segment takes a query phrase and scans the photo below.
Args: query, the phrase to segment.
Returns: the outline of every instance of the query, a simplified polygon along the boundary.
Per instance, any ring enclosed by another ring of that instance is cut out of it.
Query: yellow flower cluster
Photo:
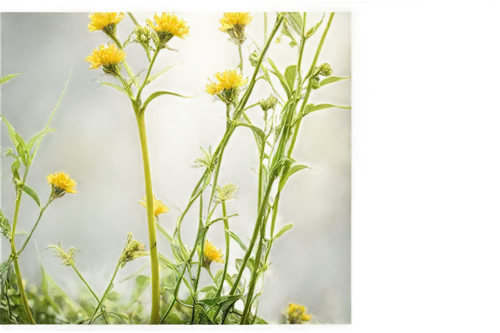
[[[290,324],[301,324],[302,322],[306,322],[310,320],[311,319],[311,315],[304,313],[306,312],[306,308],[304,306],[292,303],[291,302],[288,306],[287,313],[288,320]]]
[[[253,18],[250,13],[242,12],[231,12],[229,13],[224,13],[223,18],[219,20],[222,25],[223,26],[218,29],[223,32],[227,32],[232,29],[239,28],[244,29],[245,26],[249,25]]]
[[[207,240],[205,240],[204,249],[204,258],[208,265],[212,262],[224,263],[222,251],[221,249],[217,249],[217,247]]]
[[[126,54],[118,48],[115,44],[112,44],[107,46],[101,45],[96,49],[92,50],[92,55],[88,56],[85,60],[91,64],[90,69],[96,69],[101,66],[106,67],[117,65],[126,57]]]
[[[210,83],[206,85],[206,92],[210,94],[210,95],[214,95],[218,94],[224,90],[230,90],[241,87],[247,83],[247,79],[244,79],[242,74],[238,74],[237,70],[227,70],[223,72],[224,73],[219,72],[215,74],[215,76],[218,82],[214,82],[209,79]]]
[[[169,212],[169,207],[164,204],[163,203],[162,201],[158,200],[154,197],[153,200],[153,207],[155,217],[158,217],[158,215]],[[146,198],[143,198],[141,202],[138,203],[143,206],[145,208],[147,208],[147,203]]]
[[[76,184],[75,180],[72,180],[69,175],[63,172],[58,172],[51,174],[47,177],[48,184],[52,184],[53,192],[54,197],[59,197],[66,193],[77,193],[76,189],[75,191]]]
[[[88,25],[88,30],[91,32],[98,30],[103,30],[109,26],[114,26],[124,19],[125,15],[123,12],[119,13],[115,12],[97,12],[89,15],[90,22]]]
[[[154,17],[156,24],[156,26],[150,19],[146,19],[147,24],[154,30],[158,33],[165,33],[184,39],[184,36],[189,36],[189,28],[186,21],[182,19],[180,19],[175,15],[171,13],[167,13],[163,12],[159,17],[156,13]]]

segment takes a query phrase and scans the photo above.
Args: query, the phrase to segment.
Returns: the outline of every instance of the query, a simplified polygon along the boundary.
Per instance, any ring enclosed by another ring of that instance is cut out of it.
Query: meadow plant
[[[127,97],[135,115],[141,147],[145,195],[139,203],[146,211],[149,240],[147,246],[129,235],[107,287],[101,297],[96,294],[76,267],[74,246],[65,252],[60,244],[47,246],[61,259],[63,265],[73,269],[92,296],[73,302],[42,269],[42,288],[31,291],[32,313],[19,268],[18,259],[49,204],[67,193],[76,193],[76,182],[65,172],[57,172],[47,177],[51,190],[47,204],[42,206],[36,192],[26,184],[28,171],[43,136],[52,131],[48,126],[26,143],[5,119],[15,151],[8,149],[6,156],[13,158],[12,171],[16,197],[13,225],[1,214],[2,232],[11,244],[10,258],[1,266],[2,288],[2,323],[54,323],[57,317],[60,322],[80,324],[146,323],[157,324],[266,324],[258,315],[259,300],[264,291],[265,272],[270,268],[271,249],[277,240],[294,226],[289,223],[277,231],[277,221],[280,199],[290,177],[308,166],[297,161],[293,155],[302,121],[310,113],[331,108],[351,109],[347,106],[308,103],[311,94],[324,86],[350,78],[332,76],[333,70],[329,63],[317,64],[335,14],[324,15],[321,21],[308,24],[307,13],[279,12],[269,34],[265,15],[264,44],[260,45],[244,31],[254,18],[248,13],[223,13],[218,30],[229,35],[229,41],[237,45],[240,62],[236,67],[222,70],[207,80],[205,92],[224,104],[226,125],[222,138],[214,150],[201,148],[203,155],[194,161],[194,167],[205,169],[178,217],[172,235],[158,223],[159,215],[170,212],[170,208],[155,197],[145,121],[147,107],[158,97],[168,95],[184,98],[190,97],[162,89],[143,97],[144,89],[174,67],[169,65],[158,71],[152,71],[161,52],[172,50],[168,42],[176,37],[184,40],[191,32],[187,22],[173,13],[158,13],[141,26],[132,14],[128,13],[135,26],[125,41],[121,42],[117,35],[118,25],[128,16],[123,13],[94,13],[89,16],[88,32],[102,32],[110,41],[95,48],[85,60],[90,63],[90,69],[101,69],[109,80],[100,84],[114,88]],[[221,185],[219,178],[226,148],[234,133],[241,130],[250,130],[255,140],[255,152],[258,158],[256,192],[257,204],[253,218],[253,232],[249,235],[239,235],[231,229],[230,220],[239,215],[228,211],[227,202],[237,199],[239,186],[231,182]],[[16,229],[21,196],[24,191],[40,206],[40,215],[21,250],[17,251],[15,244]],[[136,279],[130,302],[124,303],[113,289],[118,271],[130,261],[149,256],[150,276],[140,275],[141,270],[123,280]],[[295,62],[282,71],[267,54],[273,41],[281,42],[285,37],[289,39],[290,49],[297,54]],[[186,245],[181,236],[186,213],[198,208],[198,223],[194,244]],[[137,43],[144,51],[147,59],[145,74],[134,71],[127,62],[128,48]],[[284,314],[284,321],[292,325],[310,322],[312,318],[304,306],[290,303]],[[224,245],[214,243],[206,237],[210,227],[219,222],[223,223]],[[167,239],[172,251],[172,260],[158,251],[157,229]],[[268,96],[257,96],[258,103],[247,105],[259,81],[273,92]],[[241,49],[246,42],[251,50],[248,63],[253,73],[248,78],[243,74],[244,60]],[[264,126],[257,126],[246,113],[251,108],[260,108]],[[245,254],[240,258],[232,258],[231,245],[239,245]],[[304,51],[314,49],[314,58],[310,64],[303,63]],[[199,288],[203,270],[211,278],[212,284]],[[150,285],[151,289],[151,304],[143,304],[141,297]],[[316,33],[321,33],[320,44],[309,46],[308,39]],[[179,293],[182,286],[190,293],[186,299]],[[236,271],[231,273],[229,262],[235,262]],[[20,299],[15,307],[11,300],[13,296]],[[150,308],[149,320],[142,312]],[[20,176],[20,167],[24,165],[24,175]],[[3,83],[12,77],[2,78]]]

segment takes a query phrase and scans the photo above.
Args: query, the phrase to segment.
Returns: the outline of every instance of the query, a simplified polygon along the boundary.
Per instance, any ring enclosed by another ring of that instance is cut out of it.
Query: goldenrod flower
[[[238,10],[236,11],[225,12],[219,20],[220,25],[219,27],[219,31],[226,32],[233,29],[238,31],[242,31],[245,27],[249,26],[252,22],[254,18],[248,10]]]
[[[98,30],[103,30],[107,33],[114,32],[114,29],[117,24],[124,19],[125,15],[123,12],[119,13],[115,12],[97,12],[89,15],[90,22],[88,25],[88,30],[91,32]]]
[[[217,249],[217,247],[207,240],[205,240],[204,249],[204,261],[203,266],[208,267],[212,261],[213,262],[224,263],[222,251],[221,249]]]
[[[92,50],[91,54],[84,58],[86,62],[90,63],[89,69],[98,69],[102,67],[110,67],[114,65],[117,65],[123,61],[127,56],[126,52],[117,48],[115,43],[111,44],[107,43],[106,45],[102,44]]]
[[[173,36],[180,39],[186,39],[187,37],[191,37],[189,24],[186,20],[174,14],[165,12],[163,13],[153,15],[154,22],[148,17],[146,20],[146,22],[149,27],[157,32],[164,33],[168,35]]]
[[[158,217],[158,215],[169,212],[169,208],[159,200],[157,200],[154,196],[153,198],[153,207],[155,217]],[[141,202],[138,203],[147,209],[147,203],[146,198],[143,198]]]
[[[291,302],[288,306],[287,313],[287,318],[289,323],[292,324],[300,324],[303,322],[309,321],[310,320],[312,316],[308,314],[305,313],[306,309],[304,306],[292,303]]]
[[[237,70],[225,70],[227,71],[215,73],[215,76],[218,82],[219,83],[212,82],[209,78],[210,84],[206,84],[206,90],[209,94],[213,95],[218,94],[223,90],[230,90],[238,88],[246,84],[248,79],[244,79],[242,74],[238,74]]]
[[[48,183],[52,185],[53,193],[54,198],[60,197],[66,193],[78,193],[74,188],[76,187],[76,182],[71,179],[69,175],[63,172],[57,172],[53,174],[50,174],[47,178]]]

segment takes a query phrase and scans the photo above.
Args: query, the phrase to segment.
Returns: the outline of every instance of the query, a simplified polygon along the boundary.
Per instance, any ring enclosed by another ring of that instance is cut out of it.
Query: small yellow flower
[[[157,200],[154,196],[153,198],[153,207],[155,217],[158,217],[158,215],[169,212],[169,208],[159,200]],[[146,198],[143,198],[141,202],[138,203],[147,209],[147,203]]]
[[[155,14],[154,18],[156,25],[149,19],[146,19],[147,24],[156,32],[161,39],[165,38],[170,39],[174,36],[184,39],[184,36],[189,36],[189,28],[186,21],[178,18],[175,14],[162,12],[161,16]]]
[[[291,302],[288,306],[287,313],[287,318],[289,323],[292,324],[300,324],[303,322],[310,321],[312,317],[311,315],[304,313],[306,312],[306,308],[304,306],[292,303]]]
[[[212,82],[209,78],[210,84],[206,84],[206,92],[212,95],[219,94],[223,90],[230,90],[238,88],[246,84],[248,79],[244,79],[242,74],[238,74],[237,70],[225,70],[227,71],[215,73],[215,76],[218,82],[219,83]]]
[[[204,266],[209,266],[211,262],[213,262],[224,263],[222,251],[221,249],[217,249],[215,245],[213,245],[210,241],[206,240],[205,240],[204,249]]]
[[[91,32],[98,30],[105,30],[109,29],[110,32],[114,31],[114,27],[121,21],[124,19],[125,15],[123,12],[119,13],[115,12],[97,12],[89,15],[90,22],[88,25],[88,30]]]
[[[50,174],[47,178],[48,183],[52,185],[53,190],[53,194],[52,194],[55,198],[60,197],[66,193],[78,193],[74,188],[76,187],[76,182],[71,179],[69,175],[63,172],[57,172],[53,174]]]
[[[222,25],[223,26],[218,29],[223,32],[227,32],[232,29],[238,28],[238,26],[243,29],[245,26],[249,25],[253,18],[250,13],[244,12],[231,12],[229,13],[224,13],[223,18],[219,20]]]
[[[89,69],[98,69],[102,67],[110,67],[114,65],[117,65],[123,61],[127,56],[124,50],[119,50],[115,43],[111,44],[105,44],[107,45],[102,44],[92,50],[91,54],[84,58],[86,62],[90,63]]]

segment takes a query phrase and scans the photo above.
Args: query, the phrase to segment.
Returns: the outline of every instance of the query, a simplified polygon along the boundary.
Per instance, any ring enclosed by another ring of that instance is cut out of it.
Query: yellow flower
[[[155,217],[158,217],[158,215],[169,212],[169,208],[159,200],[157,200],[154,196],[153,198],[153,208]],[[147,209],[147,203],[146,198],[143,198],[141,202],[138,203]]]
[[[213,245],[210,241],[206,240],[205,239],[204,250],[204,265],[206,266],[210,265],[210,263],[214,261],[220,263],[224,263],[222,251],[221,249],[217,249],[215,245]]]
[[[114,26],[124,19],[125,15],[123,12],[119,13],[115,12],[95,12],[97,13],[89,14],[89,18],[91,22],[88,25],[88,30],[91,32],[98,30],[105,30],[111,28],[110,30],[114,32]]]
[[[250,13],[244,12],[231,12],[229,13],[224,13],[223,18],[219,20],[222,25],[223,26],[218,29],[223,32],[227,32],[232,29],[239,28],[244,29],[245,26],[249,25],[253,18]]]
[[[206,92],[212,95],[219,94],[223,90],[230,90],[241,87],[247,83],[247,79],[244,79],[242,74],[238,74],[237,70],[225,70],[227,71],[215,73],[215,76],[218,82],[219,83],[212,82],[209,78],[210,84],[206,84]]]
[[[54,198],[60,197],[66,193],[78,193],[74,188],[76,187],[76,182],[71,179],[69,175],[63,172],[57,172],[53,174],[50,174],[47,178],[48,184],[51,184],[53,189],[53,194]]]
[[[306,308],[304,306],[292,303],[291,302],[288,306],[287,313],[288,322],[291,324],[300,324],[303,322],[310,321],[312,317],[311,315],[304,313],[306,312]]]
[[[160,38],[165,37],[169,39],[175,36],[184,39],[184,36],[189,36],[189,27],[185,24],[187,23],[184,19],[179,19],[175,14],[163,12],[159,17],[156,13],[154,17],[156,24],[156,26],[150,19],[146,19],[147,24],[154,30],[156,31]],[[163,33],[168,36],[159,36]]]
[[[109,67],[121,63],[127,56],[124,50],[119,50],[114,43],[112,44],[107,43],[106,45],[102,44],[92,50],[91,54],[84,58],[86,62],[90,63],[89,69],[98,69],[102,67]]]

